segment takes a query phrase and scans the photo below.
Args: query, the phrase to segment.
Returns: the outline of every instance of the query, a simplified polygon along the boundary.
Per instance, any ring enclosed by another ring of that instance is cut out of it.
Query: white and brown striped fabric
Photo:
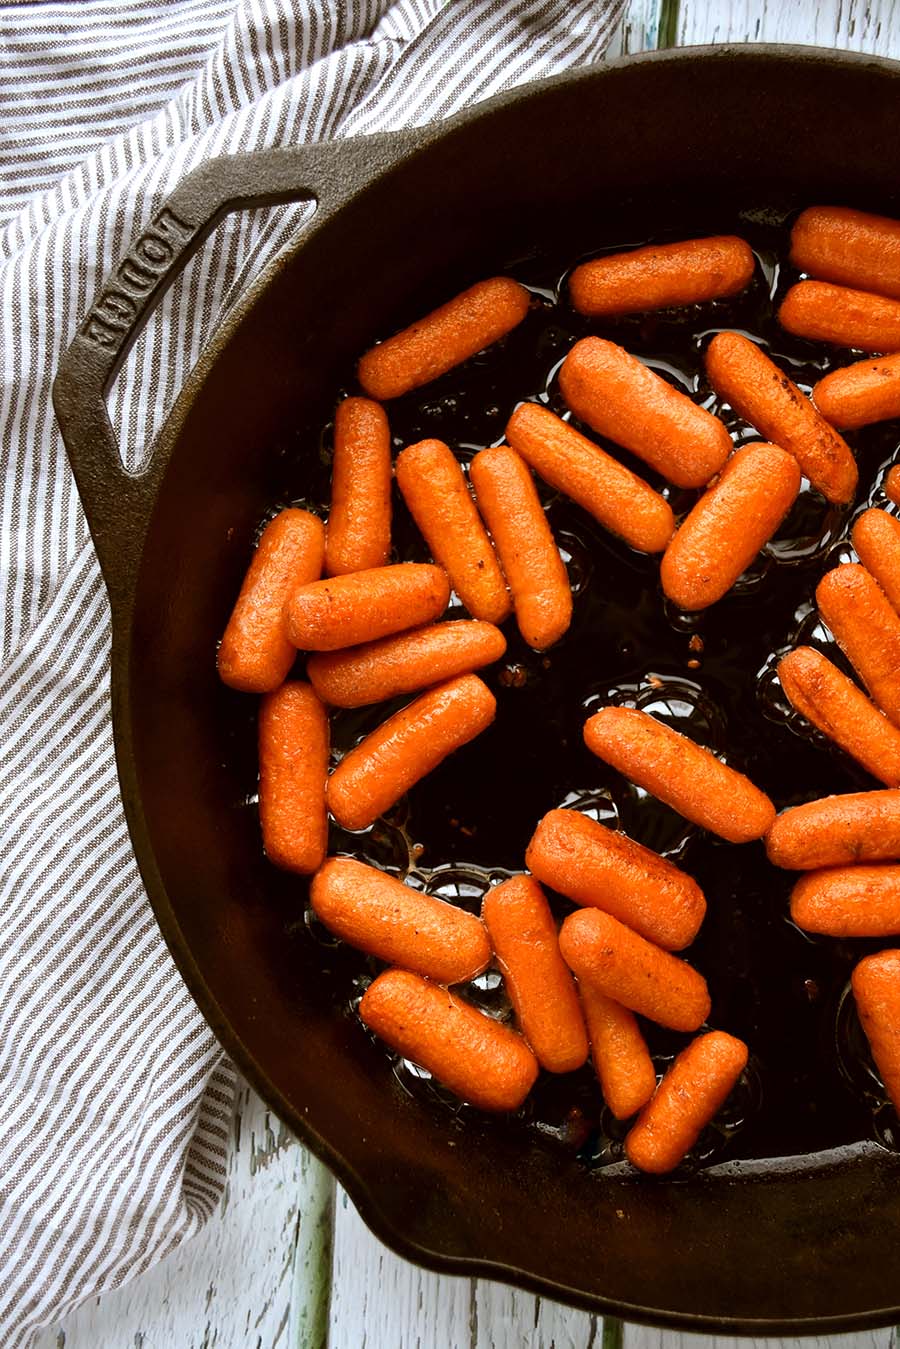
[[[80,3],[0,4],[0,704],[0,1343],[11,1349],[90,1294],[115,1287],[164,1256],[203,1224],[221,1197],[235,1077],[172,965],[142,891],[118,797],[108,702],[109,618],[104,588],[49,403],[54,368],[104,275],[144,221],[186,172],[209,156],[373,131],[438,118],[507,86],[600,57],[617,16],[619,0],[84,0]],[[203,345],[250,277],[290,238],[304,217],[301,205],[230,218],[189,267],[130,356],[110,401],[127,465],[136,466]]]

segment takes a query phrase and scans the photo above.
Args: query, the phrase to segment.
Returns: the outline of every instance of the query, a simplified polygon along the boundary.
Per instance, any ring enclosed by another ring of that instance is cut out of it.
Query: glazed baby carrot
[[[387,418],[379,404],[364,398],[350,397],[340,403],[335,414],[331,499],[326,535],[325,569],[330,576],[384,566],[388,561],[391,539],[391,444]]]
[[[308,651],[335,650],[367,642],[432,621],[443,612],[449,600],[450,588],[446,573],[439,567],[426,564],[403,563],[349,574],[300,586],[289,593],[285,608],[287,632],[295,647]]]
[[[828,281],[900,298],[900,221],[844,207],[809,207],[797,217],[791,232],[791,262],[800,270]]]
[[[883,490],[888,499],[894,504],[900,506],[900,465],[895,465],[888,472],[885,477],[883,484]]]
[[[900,865],[881,863],[829,868],[804,874],[794,887],[791,897],[791,918],[802,930],[834,937],[880,937],[900,934]]]
[[[816,600],[822,616],[843,651],[875,701],[895,725],[900,724],[900,617],[891,606],[884,592],[867,570],[858,564],[843,564],[826,573],[816,589]]]
[[[265,852],[274,865],[303,874],[314,873],[324,860],[327,844],[326,784],[329,747],[328,715],[313,689],[307,683],[289,682],[265,697],[261,703],[258,726],[259,777],[259,813]]]
[[[349,858],[328,858],[314,876],[310,890],[311,907],[325,926],[342,940],[386,962],[448,984],[467,981],[483,971],[491,959],[491,948],[485,926],[476,916],[407,885],[373,867]]]
[[[801,484],[800,468],[794,457],[776,446],[763,443],[745,446],[733,455],[718,478],[689,513],[668,546],[661,563],[661,580],[664,593],[683,610],[702,610],[723,597],[777,529],[796,498]]]
[[[490,345],[517,326],[528,311],[530,300],[529,291],[510,278],[496,277],[475,284],[409,327],[371,349],[358,363],[358,378],[366,393],[378,400],[394,398],[433,380]]]
[[[885,950],[862,959],[854,970],[850,981],[861,1024],[868,1040],[872,1055],[888,1095],[896,1110],[900,1113],[900,950]]]
[[[706,352],[706,371],[713,387],[743,419],[749,422],[766,439],[792,454],[813,486],[832,502],[845,503],[852,499],[859,478],[852,452],[838,433],[782,371],[751,340],[736,332],[721,332],[714,337]]]
[[[866,769],[874,777],[889,786],[900,785],[900,732],[857,686],[824,656],[812,648],[801,646],[782,658],[778,666],[778,676],[787,698],[797,711]]]
[[[673,1030],[692,1031],[699,1028],[709,1014],[711,1005],[705,979],[687,963],[653,945],[611,916],[598,909],[581,909],[566,917],[560,931],[560,951],[582,985],[589,984],[627,1008]]]
[[[874,578],[884,592],[895,611],[900,613],[900,520],[885,511],[873,508],[866,511],[858,518],[851,535],[853,546],[862,564]]]
[[[789,289],[778,311],[778,321],[787,331],[804,338],[869,352],[893,352],[900,348],[900,301],[818,281],[803,281]]]
[[[578,986],[587,1027],[593,1065],[607,1105],[614,1116],[620,1120],[629,1118],[644,1106],[656,1090],[656,1071],[634,1013],[607,996],[586,980]]]
[[[538,880],[579,904],[601,908],[656,944],[670,950],[682,949],[693,941],[703,920],[707,906],[701,889],[692,878],[662,857],[618,831],[608,828],[573,809],[555,809],[543,815],[527,848],[526,864]]]
[[[564,399],[577,417],[596,431],[636,454],[674,484],[684,487],[702,487],[722,468],[732,449],[731,437],[722,422],[702,408],[621,347],[599,338],[587,337],[575,343],[560,369],[559,382]]]
[[[609,705],[587,720],[583,737],[589,749],[632,781],[692,821],[734,843],[745,842],[764,836],[776,816],[770,799],[740,773],[722,763],[711,752],[639,710]]]
[[[675,1058],[652,1099],[644,1109],[625,1139],[625,1152],[632,1164],[645,1173],[664,1174],[677,1167],[725,1102],[746,1066],[748,1055],[747,1047],[742,1041],[723,1032],[714,1031],[698,1037]]]
[[[344,650],[311,654],[307,661],[307,676],[324,702],[336,707],[353,708],[391,699],[475,670],[500,659],[506,650],[506,641],[501,631],[493,625],[473,620],[458,620],[412,630]]]
[[[674,516],[668,503],[643,480],[548,409],[534,403],[523,403],[514,412],[507,425],[506,436],[511,446],[548,484],[577,502],[606,528],[637,550],[650,553],[662,552],[674,532]]]
[[[437,984],[406,971],[392,968],[373,980],[358,1007],[362,1021],[404,1057],[432,1073],[435,1078],[468,1103],[487,1111],[513,1111],[521,1105],[536,1079],[539,1064],[522,1038],[515,1032]]]
[[[584,1064],[588,1053],[587,1033],[573,978],[560,953],[556,925],[541,887],[530,876],[517,876],[488,891],[482,904],[482,915],[521,1030],[542,1067],[557,1074],[572,1071]]]
[[[328,781],[327,802],[332,815],[345,829],[360,830],[367,827],[423,777],[439,765],[448,755],[473,739],[493,721],[497,702],[485,684],[475,675],[468,674],[449,681],[425,693],[380,725],[342,759]]]
[[[748,285],[754,270],[754,255],[746,242],[734,236],[711,236],[662,245],[652,245],[591,260],[576,268],[569,279],[569,290],[574,308],[589,316],[614,317],[636,312],[690,305],[738,293]]]
[[[459,463],[447,445],[437,440],[424,440],[403,450],[396,460],[396,478],[403,497],[435,560],[447,573],[453,588],[474,618],[493,623],[502,622],[510,613],[512,606],[508,590],[493,547],[479,516]]]
[[[484,449],[474,457],[470,469],[470,477],[476,492],[478,507],[490,531],[512,595],[517,624],[524,639],[532,648],[541,651],[554,644],[569,629],[572,613],[572,596],[568,576],[542,507],[528,466],[509,445]]]
[[[320,520],[306,511],[291,508],[282,511],[264,529],[218,651],[217,664],[220,677],[229,687],[248,692],[267,692],[275,689],[284,681],[296,657],[296,650],[288,636],[283,612],[286,598],[294,587],[318,580],[321,574],[324,552],[325,530]]]
[[[787,869],[808,870],[866,862],[900,860],[900,790],[878,790],[831,796],[785,810],[776,820],[766,838],[767,855],[774,864]]]
[[[873,423],[900,417],[900,353],[861,361],[834,371],[817,382],[812,391],[813,401],[824,417],[834,426],[843,429],[854,429]]]

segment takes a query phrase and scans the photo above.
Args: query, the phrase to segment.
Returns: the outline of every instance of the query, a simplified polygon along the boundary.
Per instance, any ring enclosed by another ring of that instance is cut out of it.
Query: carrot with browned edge
[[[425,693],[383,723],[343,757],[328,781],[327,802],[332,815],[345,829],[358,830],[366,828],[449,755],[479,735],[494,719],[497,701],[484,683],[475,675],[467,674],[442,684]]]
[[[705,979],[686,962],[660,949],[602,910],[593,908],[577,910],[565,919],[560,930],[560,951],[581,985],[590,984],[627,1008],[673,1030],[690,1031],[698,1029],[709,1015],[711,1004]]]
[[[861,563],[873,577],[884,592],[896,613],[900,614],[900,520],[882,510],[873,508],[864,512],[857,520],[851,535],[852,543]]]
[[[900,1113],[900,950],[884,950],[860,960],[851,977],[851,985],[860,1020],[886,1091],[896,1110]]]
[[[825,280],[900,299],[900,221],[847,207],[817,206],[803,210],[792,226],[790,260],[799,270]]]
[[[860,361],[833,371],[817,382],[812,391],[813,402],[825,418],[834,426],[843,429],[854,429],[874,423],[900,417],[900,353]]]
[[[900,860],[900,790],[877,790],[830,796],[787,809],[779,815],[766,837],[767,855],[774,864],[787,869],[808,870],[867,862]]]
[[[358,363],[358,378],[366,393],[378,400],[394,398],[431,381],[495,342],[519,324],[529,310],[530,296],[524,287],[508,277],[495,277],[475,284],[399,333],[373,347]]]
[[[868,352],[892,353],[900,347],[900,301],[819,281],[805,281],[792,286],[786,294],[778,311],[778,321],[789,333],[811,340]]]
[[[245,578],[218,651],[217,664],[219,675],[226,684],[241,691],[262,693],[272,691],[284,681],[296,657],[296,649],[288,635],[283,611],[287,597],[295,587],[318,580],[322,570],[326,532],[320,520],[306,511],[291,508],[282,511],[265,527]]]
[[[309,891],[312,909],[329,930],[349,944],[388,963],[447,984],[468,981],[483,971],[491,960],[491,946],[484,924],[474,915],[436,897],[424,893],[371,866],[347,857],[328,858],[315,874]]]
[[[259,814],[265,852],[274,865],[303,874],[314,873],[324,860],[327,844],[326,783],[329,747],[328,714],[312,688],[304,682],[288,682],[262,699],[258,722]]]
[[[521,1105],[537,1077],[538,1063],[525,1041],[514,1031],[440,986],[406,970],[390,969],[374,980],[363,996],[358,1010],[364,1023],[405,1058],[423,1068],[462,1099],[485,1111],[513,1111]]]
[[[691,943],[699,930],[706,911],[705,895],[695,881],[672,863],[618,831],[610,829],[573,809],[553,809],[541,818],[526,850],[526,864],[538,880],[579,904],[603,909],[654,943],[669,950],[680,950]]]
[[[722,468],[731,451],[732,441],[724,424],[620,346],[596,337],[583,338],[573,346],[560,369],[559,380],[562,395],[576,416],[596,431],[636,454],[674,484],[684,487],[702,487]]]
[[[396,479],[405,501],[435,560],[447,572],[453,588],[474,618],[494,623],[501,623],[511,613],[512,603],[494,548],[481,520],[459,463],[447,445],[432,438],[404,448],[396,460]]]
[[[663,1078],[654,1096],[643,1110],[625,1139],[625,1152],[632,1164],[643,1172],[664,1174],[676,1168],[697,1141],[703,1129],[718,1113],[743,1072],[748,1058],[747,1045],[725,1032],[713,1031],[697,1038],[677,1056]]]
[[[633,1013],[585,980],[578,987],[588,1031],[592,1062],[606,1103],[614,1117],[620,1120],[628,1119],[644,1106],[656,1090],[656,1071],[646,1043]]]
[[[794,886],[791,897],[791,917],[798,927],[806,931],[836,937],[880,937],[900,934],[900,865],[881,863],[828,868],[804,874]]]
[[[391,440],[386,414],[379,404],[365,398],[348,397],[339,404],[335,415],[331,499],[326,534],[325,567],[330,576],[383,566],[387,563],[391,544]]]
[[[900,725],[900,615],[893,609],[884,592],[869,572],[860,564],[842,564],[825,574],[816,589],[816,600],[822,616],[843,651],[865,685],[873,699],[895,725]]]
[[[512,447],[544,481],[579,504],[602,525],[638,551],[653,553],[664,550],[675,529],[674,515],[668,503],[641,478],[548,409],[534,403],[522,403],[513,413],[506,427],[506,437]]]
[[[522,1032],[542,1067],[557,1074],[572,1071],[584,1064],[588,1053],[587,1033],[573,978],[559,951],[557,927],[541,887],[531,877],[519,875],[487,891],[482,906],[483,919]]]
[[[754,270],[754,257],[748,244],[738,237],[722,235],[693,239],[662,245],[651,245],[590,260],[576,267],[569,280],[569,290],[573,305],[580,312],[593,317],[616,317],[631,313],[691,305],[736,294],[748,285]]]
[[[590,717],[584,727],[584,740],[590,750],[629,779],[690,820],[735,844],[763,837],[775,818],[775,809],[768,797],[743,775],[724,764],[708,750],[638,709],[609,706]]]
[[[397,565],[371,569],[302,585],[289,594],[285,608],[287,632],[295,647],[308,651],[335,650],[358,645],[430,622],[441,614],[449,603],[450,587],[446,573],[439,567],[428,564],[402,563]]]
[[[661,564],[661,580],[664,593],[683,610],[702,610],[723,597],[771,538],[796,499],[801,483],[800,467],[793,456],[776,446],[763,443],[749,445],[735,452],[716,481],[691,510],[666,549]]]
[[[894,465],[888,472],[885,477],[882,486],[883,491],[889,500],[894,504],[900,506],[900,465]]]

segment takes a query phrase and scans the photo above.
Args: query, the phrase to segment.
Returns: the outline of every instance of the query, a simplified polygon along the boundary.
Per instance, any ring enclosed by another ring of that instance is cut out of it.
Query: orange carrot
[[[594,259],[577,267],[569,279],[569,290],[574,307],[582,313],[592,316],[614,317],[636,312],[690,305],[738,293],[747,286],[754,272],[754,256],[746,242],[734,236],[711,236],[662,245],[652,245]]]
[[[810,401],[755,343],[737,332],[721,332],[714,337],[706,352],[706,368],[709,380],[718,394],[766,439],[792,454],[811,483],[830,501],[842,504],[852,500],[858,480],[856,464],[850,449],[835,429],[823,418]]]
[[[347,943],[380,959],[447,984],[469,981],[484,970],[491,960],[491,948],[485,926],[476,916],[405,884],[373,867],[351,858],[328,858],[316,873],[311,884],[310,899],[313,910],[327,928]]]
[[[843,207],[820,206],[807,208],[796,218],[791,235],[791,262],[800,270],[825,280],[900,298],[900,222],[890,218]]]
[[[685,487],[702,487],[722,468],[732,449],[731,437],[722,422],[694,402],[621,347],[599,338],[587,337],[574,344],[559,372],[560,389],[567,403],[577,417],[599,433],[636,454],[674,484]]]
[[[833,425],[840,428],[855,429],[869,424],[900,417],[900,353],[861,361],[834,371],[817,382],[812,391],[813,401],[824,417]]]
[[[661,565],[661,579],[664,593],[684,610],[702,610],[723,597],[776,531],[796,498],[802,481],[797,459],[776,446],[763,443],[750,445],[735,452],[720,476],[693,508],[666,549]]]
[[[521,322],[529,309],[529,291],[508,277],[496,277],[474,285],[399,333],[371,349],[358,363],[358,378],[366,393],[377,400],[394,398],[433,380],[498,340]]]
[[[823,618],[872,697],[895,725],[900,724],[900,618],[875,580],[865,568],[857,564],[843,564],[826,573],[816,589],[816,600]]]
[[[473,739],[493,721],[497,702],[485,684],[475,675],[468,674],[442,684],[423,694],[378,727],[343,758],[328,780],[327,802],[332,815],[345,829],[360,830],[369,826],[417,782],[439,765],[448,755]]]
[[[900,346],[900,301],[818,281],[803,281],[789,289],[778,311],[778,321],[788,332],[807,339],[869,352],[895,352]]]
[[[306,511],[291,508],[282,511],[264,529],[218,651],[217,664],[220,677],[229,687],[248,692],[270,692],[284,681],[296,657],[296,650],[287,634],[283,611],[286,598],[294,587],[318,580],[322,570],[325,532],[321,521]]]
[[[437,440],[425,440],[403,449],[396,461],[396,478],[403,497],[435,560],[447,573],[453,588],[474,618],[493,623],[501,623],[511,613],[512,603],[496,554],[480,518],[459,463],[447,445]]]
[[[694,940],[707,910],[703,893],[698,884],[678,867],[621,833],[606,827],[573,809],[555,809],[543,815],[526,851],[526,865],[540,881],[579,904],[603,909],[655,944],[671,950],[682,949]]]
[[[361,1020],[400,1054],[425,1069],[462,1099],[485,1111],[513,1111],[521,1105],[537,1077],[538,1063],[521,1036],[438,985],[407,971],[392,968],[375,979],[362,998],[359,1009]]]
[[[697,1038],[677,1056],[662,1080],[654,1096],[644,1109],[624,1141],[626,1154],[633,1165],[644,1172],[662,1174],[674,1170],[697,1141],[703,1129],[716,1115],[733,1089],[747,1063],[748,1049],[742,1041],[723,1032],[711,1032]]]
[[[896,1110],[900,1113],[900,950],[884,950],[860,961],[854,970],[850,980],[860,1020],[870,1046],[872,1055],[888,1095]]]
[[[542,1067],[557,1074],[572,1071],[584,1064],[588,1053],[587,1034],[573,978],[560,953],[556,925],[541,887],[530,876],[516,876],[487,892],[482,905],[482,916],[523,1034]]]
[[[900,613],[900,520],[885,511],[873,508],[866,511],[859,517],[852,531],[852,544],[861,562],[884,592],[895,611]]]
[[[786,810],[776,820],[766,838],[767,855],[774,864],[787,869],[808,870],[866,862],[900,860],[900,790],[882,790],[831,796]]]
[[[683,1031],[695,1031],[707,1018],[711,1007],[706,980],[687,963],[653,945],[611,916],[598,909],[581,909],[566,917],[560,931],[560,951],[582,985],[589,984],[627,1008],[671,1029]]]
[[[588,1030],[593,1065],[606,1103],[614,1117],[621,1120],[630,1118],[650,1099],[656,1088],[656,1072],[645,1041],[633,1013],[607,996],[587,981],[578,986]]]
[[[478,507],[490,531],[512,595],[517,624],[524,639],[534,649],[542,651],[557,641],[569,627],[572,614],[572,596],[568,576],[542,507],[529,470],[522,458],[509,445],[485,449],[476,455],[470,467],[470,477],[476,492]]]
[[[745,842],[764,836],[776,816],[771,801],[743,775],[722,763],[709,751],[640,710],[610,706],[593,715],[584,726],[584,740],[591,751],[631,780],[690,820],[732,842]]]
[[[895,465],[890,469],[886,475],[882,485],[884,493],[893,504],[900,506],[900,465]]]
[[[506,641],[501,631],[492,625],[474,620],[458,620],[412,630],[344,650],[311,654],[307,661],[307,675],[323,701],[336,707],[351,708],[388,700],[399,695],[416,691],[500,660],[506,649]]]
[[[446,609],[450,592],[447,576],[441,568],[425,564],[404,563],[392,566],[371,569],[300,586],[288,595],[285,611],[288,634],[295,647],[308,651],[334,650],[357,645],[432,621]]]
[[[335,415],[331,500],[326,536],[326,570],[329,575],[337,575],[384,566],[389,559],[391,540],[391,443],[387,418],[380,405],[365,398],[351,397],[340,402]]]
[[[507,425],[506,436],[511,446],[549,485],[573,499],[606,528],[637,550],[650,553],[662,552],[674,532],[674,516],[668,503],[643,480],[548,409],[533,403],[522,403],[514,412]]]
[[[328,715],[312,688],[302,682],[288,682],[265,697],[261,703],[258,726],[259,777],[259,813],[265,852],[274,865],[303,874],[314,873],[324,860],[327,844],[326,783],[329,746]]]
[[[804,874],[794,887],[791,897],[791,918],[803,930],[835,937],[880,937],[900,934],[900,866],[883,863],[828,868]]]

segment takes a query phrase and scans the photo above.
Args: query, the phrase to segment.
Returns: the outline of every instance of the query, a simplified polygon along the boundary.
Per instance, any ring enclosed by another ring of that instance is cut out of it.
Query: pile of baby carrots
[[[405,446],[394,461],[385,403],[426,384],[508,334],[530,310],[530,292],[509,277],[482,281],[364,355],[356,371],[364,395],[345,398],[336,411],[331,505],[327,525],[306,510],[284,509],[264,529],[217,654],[219,674],[231,688],[263,695],[259,719],[259,808],[265,852],[275,864],[311,877],[311,908],[333,934],[390,966],[369,985],[359,1007],[365,1025],[468,1102],[492,1112],[518,1109],[540,1071],[570,1073],[591,1058],[606,1104],[616,1119],[631,1120],[625,1155],[641,1170],[663,1173],[677,1167],[723,1104],[747,1065],[748,1046],[720,1029],[702,1032],[675,1059],[659,1083],[637,1016],[681,1032],[699,1032],[712,1012],[706,980],[678,955],[695,939],[707,907],[701,888],[683,870],[639,843],[571,809],[552,810],[539,821],[524,856],[526,870],[488,891],[479,918],[349,857],[327,857],[329,814],[348,831],[365,830],[431,770],[491,725],[496,699],[477,673],[506,652],[500,624],[512,615],[528,645],[541,652],[563,637],[573,617],[572,589],[531,474],[573,500],[632,548],[661,556],[660,586],[677,608],[696,612],[720,601],[780,527],[806,479],[832,504],[847,506],[857,491],[856,459],[839,430],[900,416],[900,222],[841,208],[804,210],[793,226],[791,260],[808,277],[787,291],[778,319],[794,335],[884,355],[833,371],[807,397],[752,339],[738,332],[718,332],[705,352],[710,385],[763,439],[735,450],[724,423],[615,343],[591,335],[574,343],[559,371],[559,392],[581,426],[637,456],[675,487],[704,490],[680,524],[665,497],[595,441],[540,403],[521,403],[508,418],[505,443],[476,453],[466,475],[451,447],[436,439]],[[752,782],[706,749],[639,710],[607,705],[587,720],[583,739],[592,753],[687,819],[732,844],[763,839],[772,863],[804,873],[791,894],[791,917],[803,930],[840,937],[900,935],[900,519],[874,508],[858,518],[851,537],[859,561],[829,570],[815,592],[819,611],[870,696],[818,651],[802,646],[781,659],[777,673],[792,705],[887,788],[815,801],[782,812]],[[719,236],[639,249],[586,261],[569,276],[569,297],[580,314],[599,319],[702,303],[742,291],[754,277],[754,254],[739,237]],[[889,1096],[900,1110],[900,949],[860,961],[851,980],[860,1016]],[[329,708],[358,708],[406,695],[413,696],[329,770]],[[450,989],[477,977],[493,961],[504,975],[518,1030],[486,1015]],[[389,563],[394,480],[433,558],[433,564]],[[577,905],[558,928],[542,886]],[[472,617],[440,622],[453,591]],[[889,498],[900,505],[900,465],[885,480]],[[290,678],[299,651],[307,654],[305,681]]]

